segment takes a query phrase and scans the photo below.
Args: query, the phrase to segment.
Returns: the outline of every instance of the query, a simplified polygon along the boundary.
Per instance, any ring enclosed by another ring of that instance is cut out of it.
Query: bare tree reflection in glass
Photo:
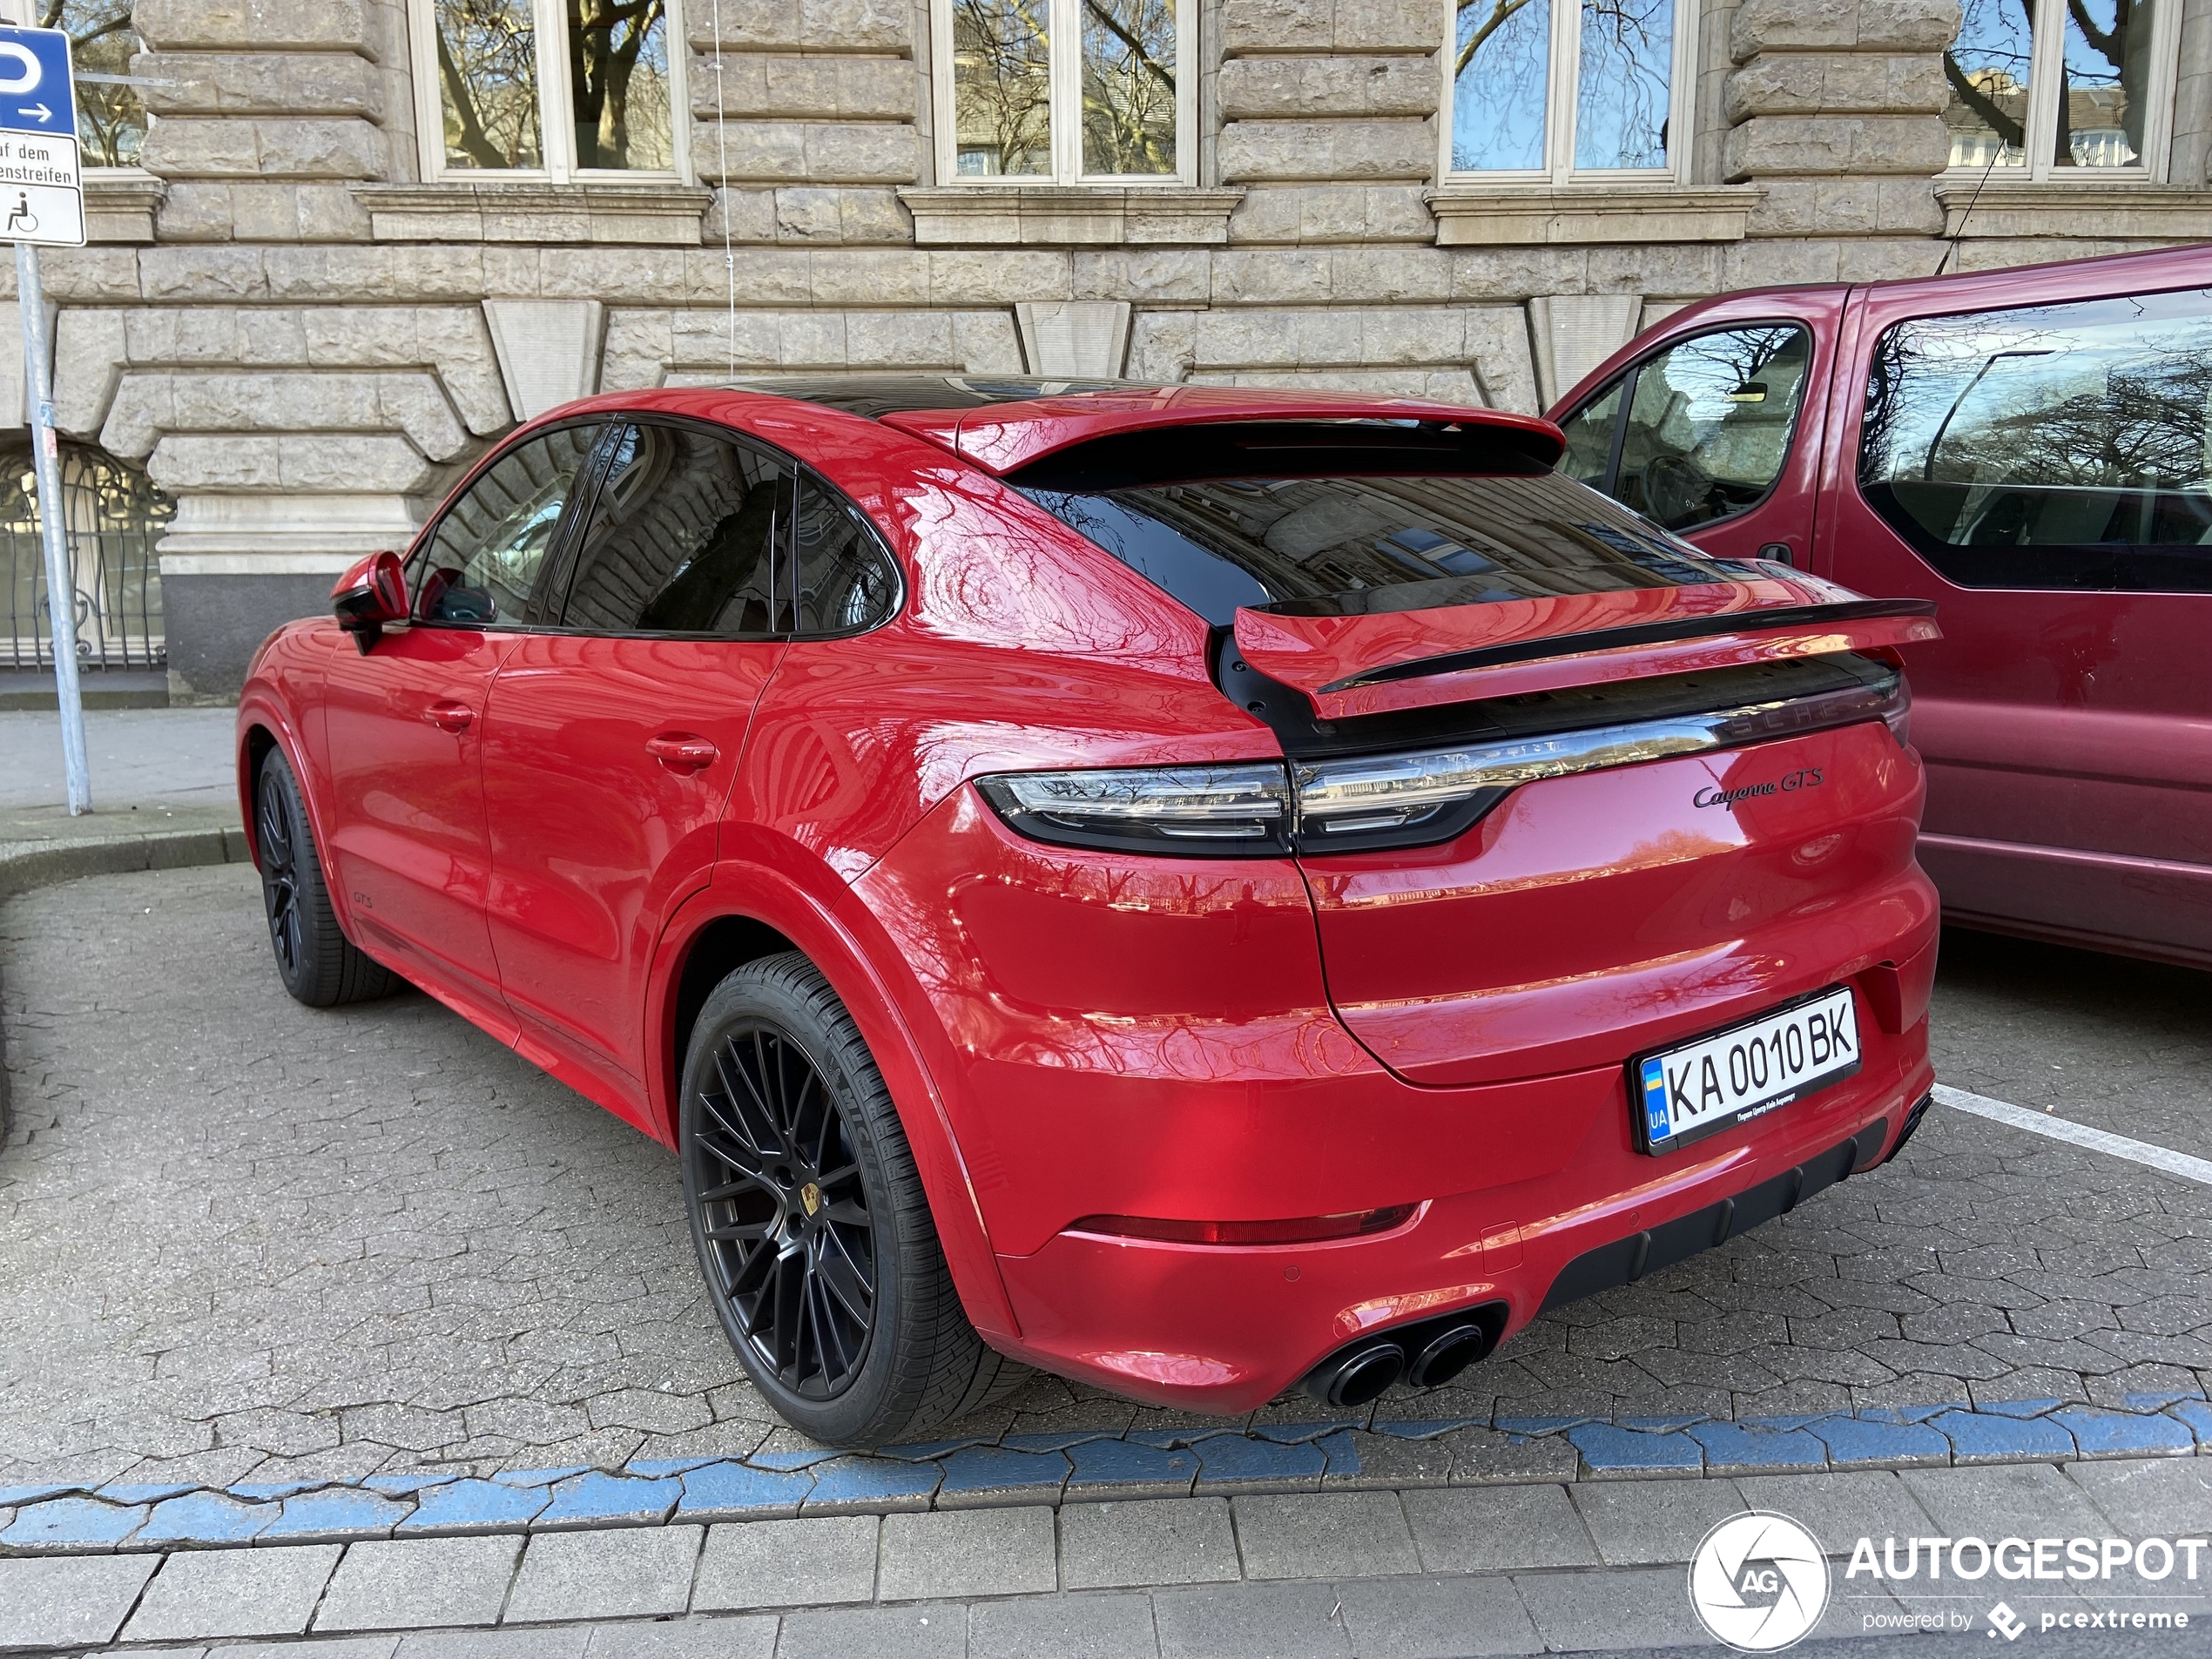
[[[1176,0],[1083,0],[1082,87],[1084,173],[1113,175],[1170,174],[1176,171]]]
[[[457,169],[536,169],[544,165],[539,118],[535,18],[529,0],[436,0],[435,19],[446,165]]]
[[[1047,0],[953,0],[953,71],[957,172],[963,176],[1039,176],[1052,172]]]
[[[1963,584],[2212,591],[2212,290],[2183,291],[1899,323],[1878,343],[1862,433],[1860,481],[1868,500],[1945,576]]]
[[[2067,0],[2053,163],[2058,166],[2105,167],[2140,165],[2142,152],[2146,84],[2151,70],[2152,5],[2145,0]]]
[[[1456,39],[1451,166],[1460,172],[1527,171],[1544,166],[1548,92],[1552,0],[1456,0]]]
[[[129,74],[131,59],[140,45],[133,26],[132,0],[41,0],[34,20],[38,26],[64,29],[70,37],[76,70],[118,76]],[[78,138],[84,166],[118,167],[136,165],[147,129],[146,113],[138,87],[78,79],[76,87]]]
[[[1583,0],[1581,30],[1575,158],[1577,168],[1597,170],[1653,170],[1668,166],[1668,132],[1674,47],[1675,0]]]
[[[1944,117],[1951,138],[1950,165],[1957,168],[2021,165],[2027,158],[2025,125],[2028,105],[2034,0],[1964,0],[1961,26],[1953,44],[1946,50],[1943,64],[1951,98]]]
[[[575,104],[576,163],[579,168],[668,170],[673,165],[665,0],[566,0],[570,78]]]

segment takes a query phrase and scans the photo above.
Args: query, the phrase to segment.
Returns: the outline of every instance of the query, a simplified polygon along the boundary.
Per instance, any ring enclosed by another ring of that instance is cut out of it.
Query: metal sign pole
[[[47,580],[47,594],[70,814],[78,816],[90,809],[91,795],[75,626],[75,584],[67,547],[64,503],[61,489],[43,292],[37,246],[19,241],[15,246],[19,308],[23,323],[27,393],[31,408],[34,469]]]
[[[85,239],[71,38],[63,29],[0,25],[0,212],[6,215],[0,236],[15,243],[18,305],[24,333],[26,394],[30,410],[35,480],[42,535],[69,807],[72,817],[90,810],[91,796],[76,641],[76,586],[71,565],[54,418],[52,372],[37,246],[83,246]]]

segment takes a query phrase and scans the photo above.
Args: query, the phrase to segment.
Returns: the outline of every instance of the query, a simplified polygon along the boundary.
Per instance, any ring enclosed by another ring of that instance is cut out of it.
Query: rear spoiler
[[[1393,641],[1381,631],[1359,628],[1367,618],[1297,617],[1240,608],[1234,628],[1238,652],[1254,670],[1306,693],[1321,719],[1335,719],[1750,664],[1784,658],[1887,648],[1940,639],[1932,601],[1853,598],[1824,602],[1777,604],[1556,632],[1530,632],[1496,643],[1391,660]]]
[[[1049,459],[1076,468],[1096,488],[1099,463],[1118,471],[1130,462],[1130,445],[1146,437],[1173,447],[1274,429],[1308,428],[1305,448],[1315,447],[1315,433],[1340,443],[1357,440],[1363,427],[1407,437],[1447,431],[1468,447],[1504,455],[1534,470],[1548,470],[1563,451],[1564,435],[1540,418],[1426,399],[1327,392],[1176,386],[1027,400],[970,408],[894,412],[880,416],[882,424],[930,442],[1002,478]],[[1179,468],[1169,464],[1167,472],[1188,476],[1187,448]]]

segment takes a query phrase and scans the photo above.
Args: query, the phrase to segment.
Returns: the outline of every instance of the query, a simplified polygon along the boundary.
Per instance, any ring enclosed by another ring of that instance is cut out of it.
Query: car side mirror
[[[407,621],[409,608],[400,556],[388,550],[369,554],[347,569],[332,590],[333,610],[339,627],[354,637],[360,651],[366,656],[380,637],[385,625]]]

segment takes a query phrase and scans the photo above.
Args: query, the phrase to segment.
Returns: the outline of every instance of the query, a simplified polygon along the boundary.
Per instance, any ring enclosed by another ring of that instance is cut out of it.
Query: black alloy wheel
[[[256,822],[266,914],[280,974],[288,985],[297,979],[304,953],[303,928],[298,882],[296,819],[284,785],[287,779],[276,765],[266,765],[261,773]]]
[[[345,937],[337,922],[309,819],[291,764],[280,750],[272,749],[261,759],[254,789],[254,851],[261,882],[266,916],[280,977],[291,996],[311,1007],[328,1007],[387,995],[404,984],[401,978],[356,948]]]
[[[795,951],[759,959],[729,973],[705,1001],[686,1039],[678,1132],[686,1207],[711,1301],[747,1376],[783,1420],[816,1440],[869,1447],[917,1435],[1008,1394],[1028,1373],[982,1343],[961,1308],[897,1109],[857,1022],[816,967]]]
[[[711,1076],[699,1095],[699,1118],[691,1141],[705,1262],[720,1298],[729,1304],[757,1362],[799,1398],[826,1401],[845,1393],[862,1368],[875,1323],[878,1263],[867,1190],[839,1107],[804,1049],[790,1035],[766,1022],[745,1022],[726,1029],[711,1056]]]

